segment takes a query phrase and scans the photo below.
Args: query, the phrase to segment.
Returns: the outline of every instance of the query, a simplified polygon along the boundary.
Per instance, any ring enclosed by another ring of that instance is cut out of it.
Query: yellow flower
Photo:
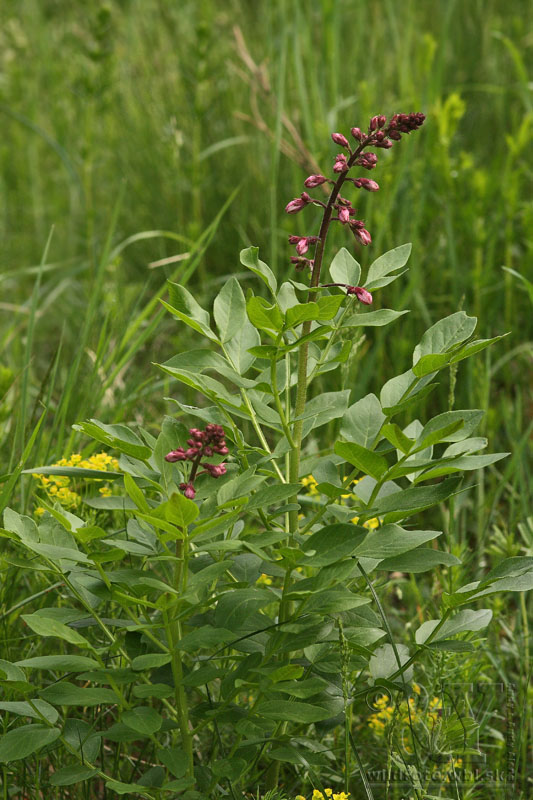
[[[325,791],[325,795],[326,793],[327,797],[332,797],[330,796],[334,793],[333,792],[331,788],[326,788]]]
[[[344,790],[343,792],[337,793],[333,795],[333,800],[348,800],[349,798],[349,793],[345,795]]]
[[[295,799],[296,800],[306,800],[306,798],[305,797],[301,795],[297,795]]]
[[[35,509],[35,514],[40,517],[41,516],[45,513],[45,509],[41,506],[40,506]]]
[[[379,527],[380,523],[377,518],[372,518],[363,523],[363,526],[369,530],[373,530]],[[359,516],[356,516],[351,519],[352,524],[358,524],[359,520]]]
[[[301,483],[303,487],[308,489],[309,495],[313,496],[317,496],[320,494],[316,488],[317,482],[315,478],[311,475],[301,478]]]
[[[324,800],[324,796],[320,790],[315,789],[313,792],[312,796],[312,800]]]
[[[263,585],[267,586],[272,585],[273,582],[271,578],[267,575],[263,573],[262,573],[256,581],[257,586],[258,585]]]
[[[112,495],[112,491],[110,487],[108,486],[104,486],[99,488],[99,492],[102,496],[107,497],[111,496]]]

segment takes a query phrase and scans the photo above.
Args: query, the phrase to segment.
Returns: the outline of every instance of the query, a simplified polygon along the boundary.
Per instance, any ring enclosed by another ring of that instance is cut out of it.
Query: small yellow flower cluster
[[[78,484],[73,483],[73,479],[69,476],[52,475],[48,476],[40,474],[35,476],[39,482],[39,488],[44,490],[49,500],[53,502],[58,501],[63,508],[70,510],[74,510],[80,505],[82,497],[78,490],[80,488]],[[84,459],[81,454],[73,454],[68,458],[63,458],[51,466],[58,467],[75,467],[106,472],[119,470],[118,460],[103,451]],[[99,493],[105,497],[111,495],[111,490],[109,486],[105,485],[99,488]],[[35,512],[37,516],[42,516],[46,510],[40,505]],[[100,481],[103,479],[95,478],[94,480]]]
[[[262,573],[256,581],[256,585],[261,586],[268,586],[272,585],[273,582],[271,577],[263,573]]]
[[[311,497],[315,497],[320,494],[316,487],[318,485],[316,480],[311,474],[301,479],[301,483]],[[366,528],[369,530],[373,530],[379,527],[380,523],[379,518],[372,518],[363,523],[362,527]],[[341,494],[341,503],[345,504],[344,502],[352,497],[351,493]],[[359,516],[354,516],[351,520],[352,523],[357,524],[359,520]],[[353,486],[358,483],[361,479],[355,479],[352,483]]]
[[[325,797],[331,800],[349,800],[350,793],[346,794],[344,791],[336,793],[330,788],[326,788],[323,793],[316,789],[312,792],[311,800],[325,800]],[[297,795],[295,800],[306,800],[306,798],[302,795]]]
[[[407,702],[403,701],[396,709],[390,703],[390,696],[382,695],[372,704],[377,710],[375,714],[371,715],[368,721],[369,726],[379,735],[383,735],[394,717],[399,722],[406,724],[421,722],[433,725],[437,723],[442,706],[442,700],[434,696],[426,708],[418,708],[415,698],[411,697]],[[416,694],[420,696],[420,687],[415,683],[413,689]]]
[[[303,487],[307,489],[310,496],[317,496],[320,494],[316,487],[318,486],[316,479],[311,475],[301,478],[301,483]]]

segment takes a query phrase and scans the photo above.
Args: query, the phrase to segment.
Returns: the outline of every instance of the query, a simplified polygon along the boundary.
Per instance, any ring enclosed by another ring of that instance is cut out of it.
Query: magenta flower
[[[327,178],[321,175],[317,174],[312,174],[304,181],[304,185],[308,188],[314,188],[321,185],[326,182],[327,182]]]
[[[346,207],[341,207],[338,213],[338,217],[341,222],[341,223],[345,224],[349,222],[350,220],[350,208]]]
[[[196,492],[194,487],[192,483],[180,483],[179,488],[183,492],[184,496],[190,499],[194,499]]]
[[[310,196],[304,193],[298,198],[296,198],[289,202],[285,208],[285,212],[289,214],[297,213],[303,208],[310,203],[311,198],[307,199]],[[306,195],[306,197],[303,196]]]
[[[377,163],[378,159],[376,153],[363,153],[355,162],[355,164],[369,170],[374,169]]]
[[[336,157],[335,162],[333,167],[333,171],[337,173],[347,172],[349,168],[345,154],[338,154]]]
[[[355,295],[359,301],[367,305],[371,305],[373,301],[372,294],[362,287],[356,286],[347,286],[347,294],[351,295]]]
[[[370,192],[374,192],[379,190],[379,184],[375,181],[370,179],[364,178],[359,178],[353,180],[354,185],[358,188],[362,188]]]
[[[351,127],[351,132],[352,136],[358,141],[361,142],[364,140],[365,136],[361,129],[357,127],[353,127],[352,129]]]
[[[188,481],[181,483],[179,487],[183,494],[191,500],[195,497],[194,481],[200,467],[204,468],[203,474],[207,473],[216,478],[226,474],[226,464],[217,465],[203,462],[204,458],[216,455],[227,455],[229,451],[226,444],[224,428],[218,424],[208,423],[204,430],[193,428],[189,429],[190,437],[187,441],[188,448],[179,447],[167,454],[165,458],[167,462],[187,461],[192,462]]]
[[[339,133],[332,133],[331,136],[332,140],[337,144],[343,147],[348,148],[349,148],[349,143],[347,139],[343,134]]]
[[[369,231],[364,228],[352,228],[353,233],[356,238],[362,245],[366,246],[370,244],[372,240]]]

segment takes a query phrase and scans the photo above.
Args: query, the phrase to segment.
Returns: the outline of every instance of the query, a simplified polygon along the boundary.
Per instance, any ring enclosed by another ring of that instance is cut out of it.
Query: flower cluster
[[[442,712],[442,702],[440,698],[434,696],[425,707],[420,707],[414,697],[410,697],[407,701],[403,701],[396,707],[392,705],[390,696],[382,695],[372,704],[377,711],[368,718],[368,726],[378,735],[384,735],[392,721],[406,725],[423,723],[432,728],[437,724],[439,716]],[[420,687],[415,683],[413,687],[415,694],[420,695]]]
[[[172,463],[182,461],[189,461],[192,466],[187,482],[180,483],[179,487],[187,498],[194,499],[196,492],[194,485],[194,481],[197,475],[207,474],[216,479],[227,472],[225,463],[216,464],[204,461],[203,459],[218,455],[225,456],[229,452],[225,439],[225,433],[222,426],[212,423],[207,423],[205,430],[194,428],[189,429],[190,437],[187,441],[188,448],[179,447],[166,455],[165,460]],[[197,471],[202,468],[201,472]]]
[[[332,169],[337,177],[335,181],[321,174],[312,174],[305,179],[304,185],[308,190],[328,183],[333,185],[327,204],[312,197],[305,191],[299,196],[288,203],[284,211],[289,214],[296,214],[308,205],[319,205],[325,210],[319,236],[289,235],[289,243],[295,245],[297,255],[290,260],[298,270],[315,268],[315,259],[305,257],[310,245],[316,246],[321,243],[323,247],[330,221],[336,221],[348,227],[360,245],[367,246],[372,242],[371,235],[365,227],[364,220],[356,219],[357,210],[353,208],[350,201],[340,196],[339,192],[344,182],[349,181],[356,187],[371,192],[379,191],[379,184],[374,180],[363,177],[347,177],[350,170],[356,166],[370,171],[376,167],[378,158],[375,152],[363,152],[369,147],[380,149],[390,149],[394,142],[401,139],[402,134],[408,134],[421,126],[425,119],[424,113],[411,113],[407,114],[394,114],[389,120],[383,114],[371,117],[366,134],[358,127],[351,128],[351,134],[356,143],[353,148],[345,135],[337,132],[331,134],[332,141],[346,151],[336,155]],[[371,295],[360,287],[350,287],[340,284],[333,284],[345,287],[349,294],[354,294],[361,302],[369,304],[373,301]],[[320,257],[317,267],[318,273],[321,261]]]
[[[74,510],[81,504],[82,498],[79,482],[75,483],[70,476],[38,474],[39,488],[43,489],[49,501],[54,502],[59,502],[62,507],[68,510]],[[67,458],[63,458],[50,466],[57,467],[74,467],[108,472],[113,471],[120,471],[117,459],[104,452],[100,452],[84,459],[81,454],[73,454]],[[99,493],[103,496],[109,496],[111,492],[110,486],[104,485],[99,487]],[[44,507],[40,506],[34,512],[41,517],[45,512]],[[104,480],[96,478],[91,480],[100,481]]]

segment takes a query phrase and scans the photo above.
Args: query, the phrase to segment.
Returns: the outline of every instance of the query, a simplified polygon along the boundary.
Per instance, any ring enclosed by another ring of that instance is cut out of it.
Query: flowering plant
[[[376,258],[361,281],[361,265],[344,247],[328,262],[329,280],[324,275],[327,237],[333,221],[350,231],[357,247],[371,245],[371,235],[342,191],[346,183],[374,194],[380,188],[374,180],[350,174],[356,168],[374,170],[379,157],[367,148],[387,150],[425,121],[422,113],[373,116],[366,131],[352,127],[353,146],[341,132],[331,137],[343,150],[333,161],[333,178],[314,173],[303,182],[307,191],[327,184],[332,187],[325,203],[305,191],[285,207],[289,215],[321,208],[318,235],[290,234],[297,253],[291,260],[310,282],[290,278],[281,284],[253,246],[242,251],[241,262],[257,279],[258,294],[231,276],[214,300],[213,318],[185,287],[171,282],[166,310],[208,342],[158,365],[172,380],[177,417],[165,417],[158,435],[93,420],[80,423],[76,429],[119,453],[121,492],[102,499],[121,521],[110,531],[89,523],[81,515],[52,504],[40,523],[7,509],[4,519],[5,533],[45,568],[65,593],[63,602],[23,616],[27,627],[57,647],[13,665],[3,661],[7,691],[32,693],[32,670],[50,670],[50,682],[28,706],[38,723],[20,724],[0,737],[0,760],[9,761],[18,752],[35,753],[51,743],[65,759],[49,773],[52,786],[91,780],[100,788],[147,797],[214,798],[286,785],[314,787],[316,796],[372,795],[355,722],[362,700],[384,686],[410,708],[415,664],[443,650],[476,648],[471,635],[489,624],[490,610],[462,608],[498,590],[523,590],[533,585],[532,559],[509,558],[479,581],[462,586],[453,571],[460,558],[437,544],[444,531],[416,525],[417,518],[461,491],[461,474],[495,462],[506,454],[479,455],[488,442],[474,434],[483,412],[450,408],[425,421],[409,417],[435,387],[436,375],[496,341],[473,339],[477,320],[460,310],[429,327],[413,350],[412,364],[384,384],[380,393],[361,397],[352,386],[324,391],[323,375],[331,386],[353,353],[356,329],[386,326],[408,312],[388,309],[367,310],[377,293],[402,275],[412,247],[406,243]],[[409,640],[393,634],[375,582],[393,572],[418,573],[435,569],[446,577],[439,617],[422,622]],[[112,773],[104,758],[106,742],[136,743],[130,764]],[[415,749],[405,771],[415,797],[423,797],[421,759]],[[79,719],[79,708],[99,707],[91,726]],[[336,783],[343,774],[343,787],[323,789],[321,781]],[[182,418],[199,420],[198,427],[182,424]]]

